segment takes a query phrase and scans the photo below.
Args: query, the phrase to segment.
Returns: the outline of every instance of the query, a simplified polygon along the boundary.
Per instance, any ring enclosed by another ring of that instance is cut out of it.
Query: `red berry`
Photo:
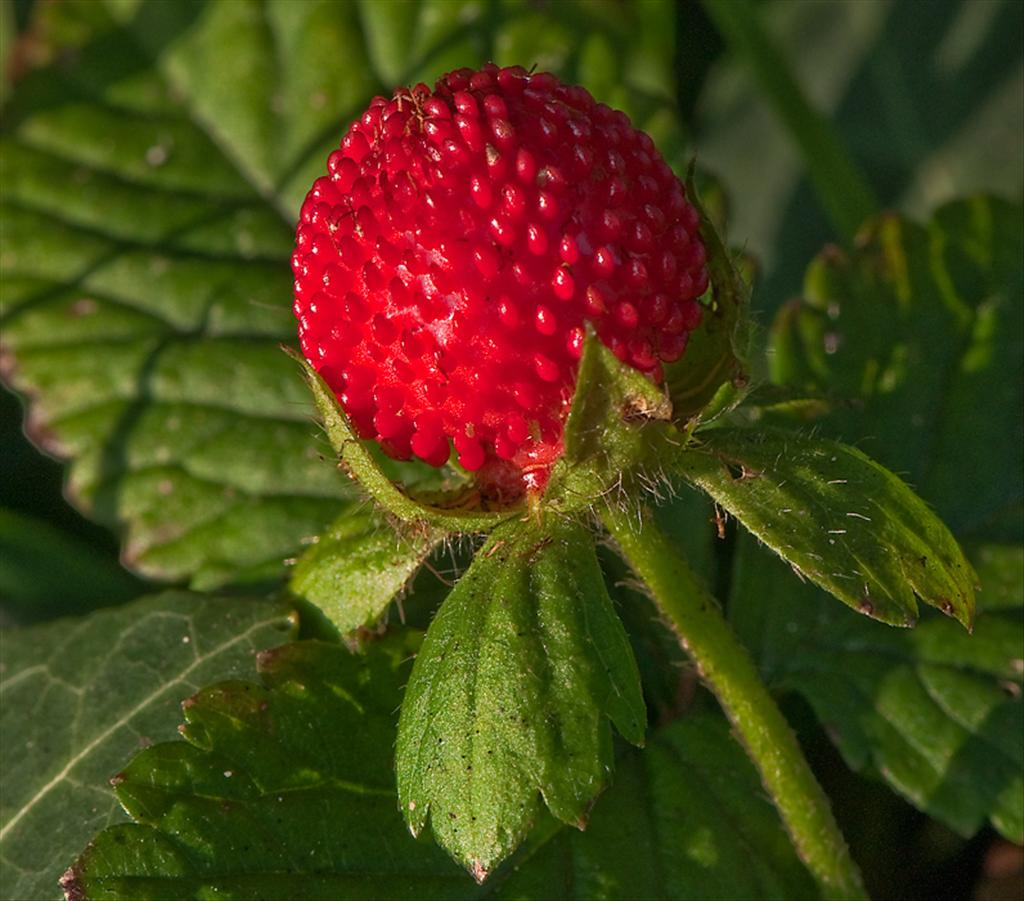
[[[550,74],[488,66],[478,72],[460,70],[442,77],[432,93],[424,84],[373,100],[327,160],[327,176],[317,179],[303,204],[292,261],[300,342],[307,357],[334,390],[360,435],[376,439],[388,454],[441,466],[454,454],[488,494],[506,498],[543,487],[552,464],[562,452],[562,429],[571,399],[587,321],[618,358],[659,380],[662,362],[677,360],[701,318],[697,299],[708,285],[696,211],[648,136],[634,129],[625,115],[596,102],[585,90],[563,84]]]

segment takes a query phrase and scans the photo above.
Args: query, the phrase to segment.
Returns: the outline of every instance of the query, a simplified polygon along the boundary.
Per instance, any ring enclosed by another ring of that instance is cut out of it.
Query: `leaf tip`
[[[633,746],[639,748],[645,747],[646,741],[646,719],[641,719],[632,711],[628,719],[613,714],[609,715],[620,735]]]
[[[66,901],[85,901],[85,891],[81,881],[77,863],[67,869],[59,879],[58,883],[64,894]]]
[[[426,824],[428,818],[429,804],[419,807],[416,801],[410,799],[407,804],[401,806],[401,810],[410,833],[415,840],[419,838]]]
[[[468,870],[478,885],[482,885],[487,878],[490,872],[488,868],[479,859],[469,860]]]
[[[255,656],[256,660],[256,669],[257,673],[264,674],[272,670],[276,661],[280,655],[278,648],[269,648],[257,652]]]
[[[969,634],[973,633],[975,617],[975,607],[973,595],[967,594],[958,598],[959,604],[947,597],[942,597],[936,600],[933,605],[939,609],[942,613],[960,623]]]

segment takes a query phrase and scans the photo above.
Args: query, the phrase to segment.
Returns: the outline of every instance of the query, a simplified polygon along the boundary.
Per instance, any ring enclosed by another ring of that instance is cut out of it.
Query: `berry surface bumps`
[[[489,66],[480,71],[460,70],[440,78],[433,91],[421,84],[375,100],[350,128],[303,202],[293,258],[295,310],[303,352],[336,394],[357,431],[397,459],[416,457],[438,467],[453,455],[487,493],[505,498],[542,488],[558,455],[588,323],[618,358],[660,382],[663,364],[679,359],[702,316],[698,299],[709,285],[697,216],[681,184],[646,134],[634,128],[625,114],[596,102],[584,88],[564,84],[549,74]]]

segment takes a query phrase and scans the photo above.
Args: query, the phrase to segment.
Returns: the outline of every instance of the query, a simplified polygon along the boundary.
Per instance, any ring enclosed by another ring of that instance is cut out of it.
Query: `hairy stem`
[[[829,122],[812,107],[793,74],[788,61],[775,45],[759,21],[759,10],[747,0],[704,0],[704,7],[730,47],[748,66],[765,97],[787,128],[801,151],[810,178],[825,210],[844,241],[851,241],[862,222],[878,211],[878,203],[865,175],[846,150],[839,136]]]
[[[602,520],[634,571],[642,578],[661,611],[668,618],[708,686],[714,692],[763,779],[800,856],[818,882],[826,898],[858,899],[867,898],[858,868],[831,813],[830,804],[807,763],[791,729],[760,678],[752,659],[733,633],[717,603],[655,523],[648,510],[638,518],[609,505],[601,511]]]

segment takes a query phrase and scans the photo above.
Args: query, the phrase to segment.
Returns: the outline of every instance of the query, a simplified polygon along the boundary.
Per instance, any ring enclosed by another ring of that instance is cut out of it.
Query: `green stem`
[[[609,505],[602,509],[601,518],[635,572],[642,578],[663,614],[668,618],[708,686],[714,692],[763,779],[800,856],[818,882],[826,898],[860,899],[867,898],[858,869],[830,810],[830,803],[809,767],[791,729],[760,678],[752,659],[733,633],[716,602],[654,522],[648,510],[639,519]]]
[[[747,0],[703,0],[706,10],[733,51],[746,62],[767,98],[799,146],[812,183],[835,228],[846,242],[850,242],[864,221],[878,211],[878,202],[865,176],[849,154],[831,124],[811,106],[794,76],[786,58],[774,44],[759,21],[758,10]]]

